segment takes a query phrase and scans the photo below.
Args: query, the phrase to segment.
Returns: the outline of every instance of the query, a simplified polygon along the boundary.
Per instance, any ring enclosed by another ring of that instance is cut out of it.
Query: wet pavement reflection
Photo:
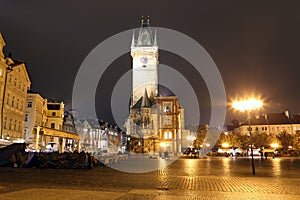
[[[272,159],[263,160],[259,157],[255,157],[255,161],[256,175],[252,175],[251,159],[247,157],[209,157],[201,159],[187,157],[183,157],[177,160],[167,159],[150,159],[138,157],[139,158],[132,158],[123,162],[123,166],[130,168],[134,168],[139,170],[151,166],[156,166],[160,169],[143,173],[132,169],[133,173],[116,170],[117,166],[122,163],[115,163],[115,168],[105,167],[97,167],[91,170],[77,169],[58,169],[0,168],[0,199],[23,199],[24,195],[28,195],[28,199],[39,199],[37,195],[47,193],[61,195],[60,199],[69,199],[66,195],[73,194],[72,199],[81,199],[88,195],[97,199],[182,199],[181,196],[185,199],[300,199],[300,158],[284,158],[280,157]],[[45,198],[44,200],[58,198]],[[133,163],[130,159],[136,159]]]

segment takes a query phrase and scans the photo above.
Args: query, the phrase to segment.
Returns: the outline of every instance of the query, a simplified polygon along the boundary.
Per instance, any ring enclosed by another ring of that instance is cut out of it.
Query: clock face
[[[140,61],[142,64],[147,64],[149,60],[148,57],[142,57],[141,56]]]

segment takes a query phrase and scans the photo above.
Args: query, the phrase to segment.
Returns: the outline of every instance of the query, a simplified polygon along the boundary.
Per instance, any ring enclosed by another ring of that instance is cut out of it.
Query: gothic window
[[[172,132],[170,131],[165,131],[164,134],[164,139],[166,139],[167,140],[172,139]]]
[[[170,116],[163,116],[163,126],[172,126],[172,117]]]

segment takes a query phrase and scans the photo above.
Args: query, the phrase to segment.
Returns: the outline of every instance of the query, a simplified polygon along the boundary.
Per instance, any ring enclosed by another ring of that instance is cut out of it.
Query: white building
[[[29,91],[27,94],[26,102],[25,121],[25,141],[28,143],[33,143],[35,140],[36,134],[33,134],[33,132],[34,128],[38,126],[42,127],[46,123],[47,115],[46,117],[47,107],[47,100],[43,98],[40,94]]]
[[[278,113],[272,113],[252,118],[251,118],[250,122],[251,126],[251,131],[254,133],[261,133],[272,134],[277,135],[281,133],[286,132],[290,134],[295,134],[297,130],[298,132],[300,129],[300,115],[295,115],[292,117],[290,117],[288,111],[284,111],[286,112]],[[242,136],[243,135],[249,134],[248,128],[249,128],[248,122],[245,122],[239,127],[234,130],[235,132],[239,132]]]

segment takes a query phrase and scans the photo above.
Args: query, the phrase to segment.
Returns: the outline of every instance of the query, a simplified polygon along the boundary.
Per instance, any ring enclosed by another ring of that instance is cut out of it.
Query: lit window
[[[171,112],[172,110],[172,103],[170,102],[164,102],[163,105],[163,111],[166,112]]]
[[[164,139],[169,140],[167,139],[172,139],[172,132],[170,131],[165,131],[164,134]]]

